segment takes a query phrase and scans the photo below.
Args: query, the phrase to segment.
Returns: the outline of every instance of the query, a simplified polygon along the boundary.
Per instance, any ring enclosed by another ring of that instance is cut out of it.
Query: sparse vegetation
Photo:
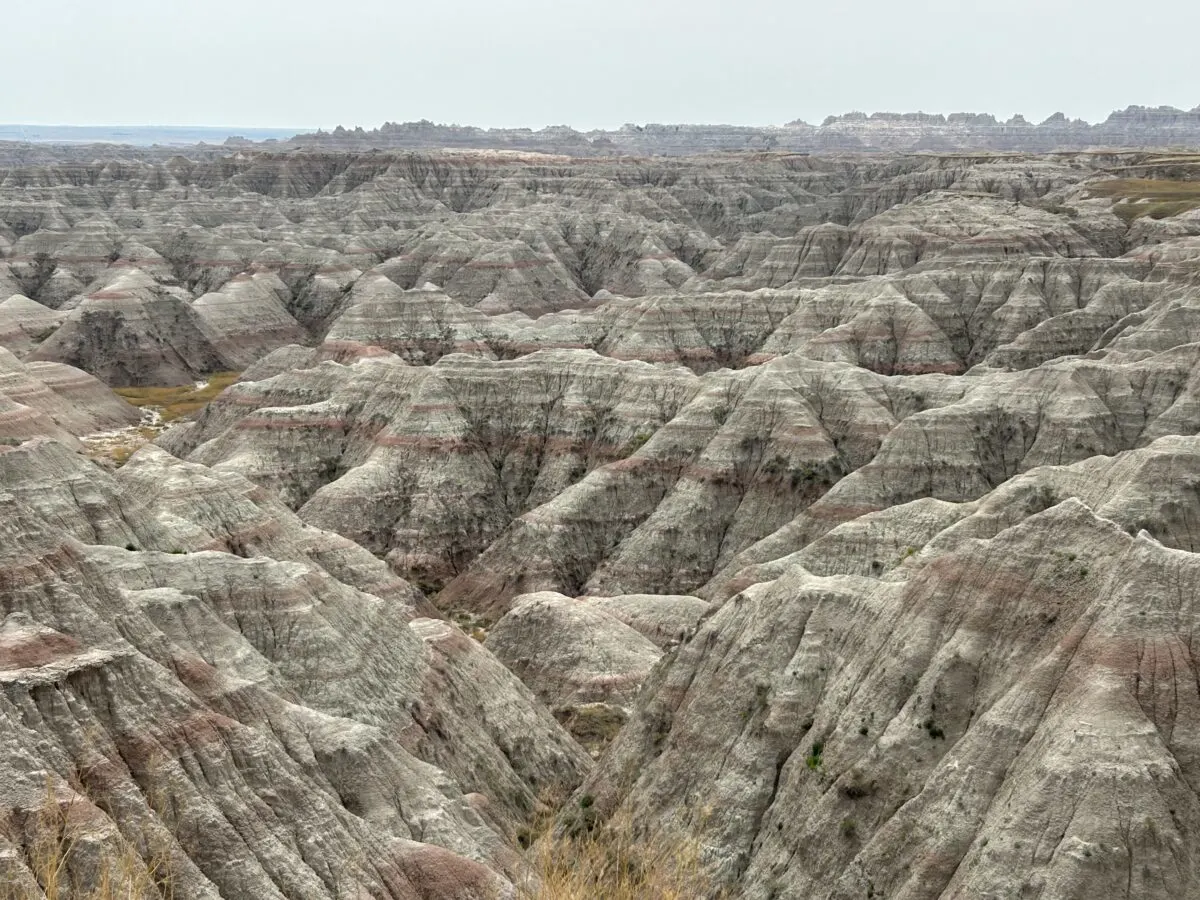
[[[628,446],[630,454],[635,452],[647,443],[653,435],[646,432],[639,432],[631,438]]]
[[[24,295],[35,300],[41,299],[42,292],[58,270],[58,263],[48,252],[40,251],[35,254],[30,262],[23,266],[13,267],[12,272],[16,277]]]
[[[145,424],[106,434],[87,436],[81,438],[91,459],[106,460],[120,468],[141,446],[154,440],[164,430],[162,424]]]
[[[521,347],[502,332],[492,328],[481,329],[481,340],[487,348],[497,360],[510,360],[518,358],[522,355]]]
[[[118,388],[114,391],[131,404],[147,411],[147,416],[141,425],[107,433],[85,436],[82,440],[91,458],[120,467],[142,446],[153,441],[171,424],[198,412],[238,378],[239,372],[225,372],[214,375],[201,386],[191,385],[160,387],[140,387]]]
[[[140,387],[118,388],[114,391],[131,404],[146,409],[154,409],[159,411],[163,423],[167,424],[195,413],[212,401],[226,388],[235,382],[241,373],[235,372],[223,372],[212,375],[200,388],[194,385],[159,387]]]
[[[816,771],[821,768],[823,761],[823,755],[824,743],[821,741],[815,741],[811,746],[810,751],[805,760],[807,767],[811,770]]]
[[[864,781],[861,774],[855,774],[839,786],[839,793],[848,800],[857,800],[868,796],[874,792],[875,788],[875,782],[869,782]]]
[[[556,717],[561,723],[589,753],[596,757],[614,740],[626,721],[626,717],[618,708],[606,703],[590,703],[577,706],[563,712],[555,711]]]
[[[194,237],[185,230],[181,230],[172,235],[160,251],[163,258],[169,266],[173,277],[188,290],[195,293],[204,281],[206,287],[213,287],[208,282],[208,272],[204,263],[199,260],[200,248]]]
[[[134,847],[117,834],[115,853],[96,855],[94,824],[86,814],[87,805],[75,791],[64,798],[49,780],[40,808],[11,816],[7,822],[0,820],[3,836],[17,849],[17,865],[0,865],[0,900],[141,900],[146,897],[170,900],[175,896],[169,851],[167,847],[152,848],[146,858]]]
[[[728,894],[719,888],[699,842],[692,838],[664,830],[648,835],[639,835],[627,822],[617,821],[572,834],[548,832],[534,843],[527,856],[530,866],[529,876],[517,887],[520,900],[670,900],[694,900],[698,898],[728,898]],[[577,804],[579,813],[595,812],[590,795],[584,795]]]

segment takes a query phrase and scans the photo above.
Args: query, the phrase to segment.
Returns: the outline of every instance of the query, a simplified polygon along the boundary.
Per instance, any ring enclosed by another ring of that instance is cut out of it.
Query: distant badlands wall
[[[715,125],[626,125],[615,131],[580,132],[563,125],[540,129],[488,129],[428,122],[388,123],[372,131],[339,129],[296,136],[291,145],[354,149],[505,149],[585,156],[616,154],[679,155],[718,151],[779,150],[799,152],[848,151],[926,151],[983,150],[1035,152],[1113,148],[1200,148],[1200,106],[1188,111],[1167,107],[1130,107],[1095,125],[1057,113],[1037,125],[1017,114],[1004,122],[989,114],[857,113],[830,117],[817,127],[801,121],[770,127]]]

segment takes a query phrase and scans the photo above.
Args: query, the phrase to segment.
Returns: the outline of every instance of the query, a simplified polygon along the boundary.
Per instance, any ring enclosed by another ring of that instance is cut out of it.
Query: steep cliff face
[[[586,351],[544,351],[513,362],[491,363],[452,354],[432,367],[410,367],[384,355],[346,364],[325,363],[260,382],[242,382],[211,406],[194,426],[167,434],[168,448],[221,470],[237,470],[280,491],[302,518],[362,543],[426,586],[444,585],[437,604],[497,619],[513,596],[535,590],[605,593],[696,591],[722,597],[759,578],[759,569],[803,549],[842,523],[924,497],[951,502],[973,501],[1028,470],[1136,448],[1166,434],[1191,434],[1196,426],[1195,345],[1186,345],[1148,356],[1074,359],[1023,371],[979,373],[973,377],[881,376],[847,364],[811,361],[798,353],[736,372],[722,370],[705,376],[604,359]]]

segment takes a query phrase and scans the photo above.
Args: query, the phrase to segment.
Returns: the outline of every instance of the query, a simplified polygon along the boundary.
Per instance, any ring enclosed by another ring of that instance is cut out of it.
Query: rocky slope
[[[23,363],[0,345],[0,445],[15,446],[27,439],[39,436],[52,437],[74,447],[79,447],[76,436],[137,425],[141,420],[141,413],[108,390],[104,384],[85,372],[59,363],[45,362]]]
[[[508,841],[543,791],[575,784],[587,767],[583,753],[507,669],[450,624],[423,618],[424,600],[376,559],[349,541],[304,525],[269,495],[237,476],[216,474],[146,447],[112,477],[58,443],[38,439],[0,454],[4,532],[2,663],[5,803],[21,823],[21,811],[37,810],[48,786],[88,811],[97,842],[166,854],[177,896],[335,896],[352,886],[380,897],[492,897],[504,894],[504,874],[517,871]]]
[[[1065,469],[1036,469],[1024,478],[1024,490],[961,509],[941,509],[942,528],[920,552],[895,555],[888,539],[853,538],[841,548],[889,558],[871,574],[814,574],[798,559],[780,576],[729,599],[655,676],[635,716],[584,787],[606,815],[624,807],[643,823],[665,821],[695,830],[746,897],[965,897],[1010,895],[1184,897],[1197,890],[1196,866],[1188,849],[1197,814],[1193,779],[1196,697],[1188,638],[1195,626],[1196,558],[1138,529],[1139,518],[1158,505],[1139,489],[1195,469],[1197,444],[1194,438],[1166,438],[1098,466],[1090,460]],[[1166,505],[1194,517],[1194,501],[1177,480]],[[1086,499],[1069,496],[1068,482]]]

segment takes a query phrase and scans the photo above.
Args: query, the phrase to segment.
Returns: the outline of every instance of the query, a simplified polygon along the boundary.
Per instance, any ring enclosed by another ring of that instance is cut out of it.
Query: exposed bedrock
[[[584,745],[600,750],[616,733],[624,721],[642,683],[662,654],[659,647],[602,607],[547,591],[515,599],[512,609],[490,630],[485,644],[507,668],[517,675]]]
[[[213,473],[148,447],[112,476],[55,442],[42,440],[0,453],[3,554],[0,564],[5,729],[5,805],[36,812],[50,784],[64,800],[76,791],[110,847],[131,847],[144,865],[166,856],[178,891],[188,896],[336,896],[347,883],[391,897],[491,897],[517,869],[509,841],[544,792],[574,785],[587,768],[587,756],[511,673],[453,625],[419,618],[422,599],[358,546],[303,524],[264,491],[231,474]]]

